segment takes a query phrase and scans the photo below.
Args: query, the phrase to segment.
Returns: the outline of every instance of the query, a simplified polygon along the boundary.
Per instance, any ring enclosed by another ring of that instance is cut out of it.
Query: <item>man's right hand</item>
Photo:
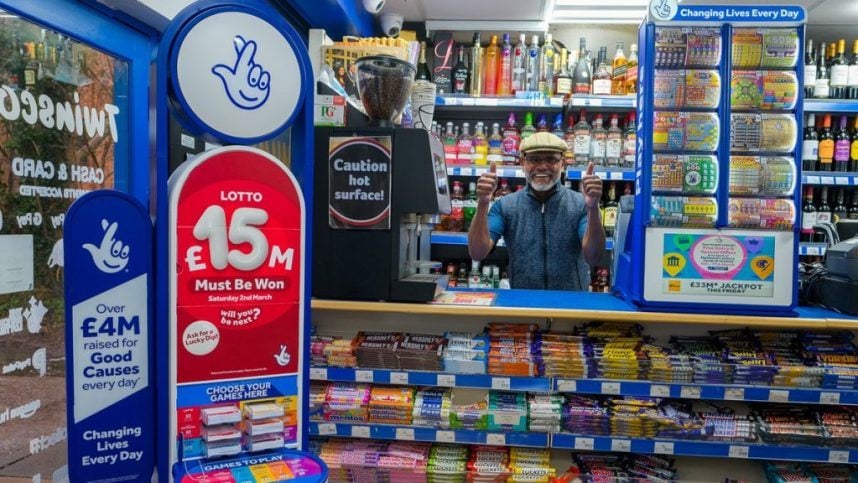
[[[488,204],[491,200],[497,188],[497,182],[496,165],[493,161],[490,166],[489,171],[481,175],[477,182],[476,186],[478,202],[481,203]]]

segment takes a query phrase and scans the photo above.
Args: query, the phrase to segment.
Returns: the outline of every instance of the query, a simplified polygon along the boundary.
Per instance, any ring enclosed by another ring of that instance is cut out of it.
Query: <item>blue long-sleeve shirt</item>
[[[501,198],[492,205],[488,215],[488,226],[491,238],[496,243],[502,237],[508,250],[510,283],[512,288],[567,290],[586,291],[590,282],[590,270],[582,255],[582,243],[588,222],[583,194],[559,185],[543,203],[537,200],[529,186],[524,189]]]

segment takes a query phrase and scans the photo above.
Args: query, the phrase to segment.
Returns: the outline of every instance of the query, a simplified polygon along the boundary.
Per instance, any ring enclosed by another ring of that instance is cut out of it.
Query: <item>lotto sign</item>
[[[170,180],[171,200],[170,266],[173,271],[171,338],[177,365],[175,377],[178,384],[299,374],[303,319],[303,246],[304,204],[299,185],[279,160],[262,151],[246,147],[234,146],[210,151],[179,168]]]

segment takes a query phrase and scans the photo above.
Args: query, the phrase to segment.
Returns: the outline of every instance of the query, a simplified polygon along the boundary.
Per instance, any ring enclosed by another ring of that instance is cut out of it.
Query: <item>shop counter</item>
[[[828,328],[858,330],[858,318],[816,307],[797,307],[798,317],[783,317],[640,311],[632,304],[611,294],[582,292],[569,292],[534,290],[499,290],[479,289],[480,292],[496,292],[496,298],[491,306],[473,305],[449,305],[430,303],[423,304],[319,299],[312,299],[312,309],[316,311],[388,313],[538,319],[545,318],[596,321],[622,321],[656,323],[729,325],[759,327],[823,329]]]

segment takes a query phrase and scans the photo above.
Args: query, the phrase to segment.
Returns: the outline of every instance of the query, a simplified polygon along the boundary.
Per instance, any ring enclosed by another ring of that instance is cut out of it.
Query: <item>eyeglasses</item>
[[[526,156],[525,161],[530,165],[547,164],[552,166],[556,165],[562,161],[561,157],[557,156]]]

